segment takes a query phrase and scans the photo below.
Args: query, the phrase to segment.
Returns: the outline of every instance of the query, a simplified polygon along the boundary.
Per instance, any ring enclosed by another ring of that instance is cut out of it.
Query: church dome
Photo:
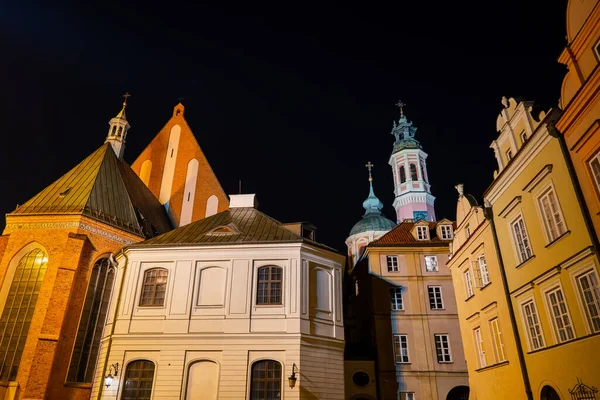
[[[381,212],[384,204],[375,196],[372,183],[370,179],[370,190],[368,198],[362,203],[366,211],[362,219],[354,225],[350,232],[350,236],[360,233],[372,231],[388,231],[394,228],[396,224],[384,216]]]

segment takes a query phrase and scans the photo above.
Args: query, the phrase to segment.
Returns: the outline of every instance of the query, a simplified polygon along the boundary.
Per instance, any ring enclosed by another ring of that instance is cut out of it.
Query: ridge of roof
[[[420,247],[445,246],[452,242],[452,239],[448,240],[441,239],[437,234],[436,229],[439,224],[446,221],[443,219],[440,221],[425,221],[421,220],[417,221],[402,221],[394,228],[378,239],[368,244],[368,247],[403,246]],[[412,235],[411,231],[415,225],[420,222],[427,222],[429,226],[429,240],[418,240]],[[453,228],[456,228],[456,223],[451,220]]]

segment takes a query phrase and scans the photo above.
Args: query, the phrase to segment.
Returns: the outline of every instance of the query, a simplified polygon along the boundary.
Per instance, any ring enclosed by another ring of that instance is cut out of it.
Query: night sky
[[[465,190],[479,198],[491,181],[496,162],[489,145],[496,136],[495,123],[502,96],[520,96],[546,107],[557,106],[565,68],[556,61],[565,45],[566,0],[538,1],[506,0],[501,2],[469,1],[452,2],[396,1],[385,6],[376,2],[332,3],[283,2],[267,5],[253,2],[187,6],[176,1],[113,6],[108,2],[47,3],[5,2],[0,8],[0,116],[3,142],[0,146],[0,212],[9,213],[81,161],[104,142],[109,120],[119,111],[123,92],[131,92],[127,113],[130,124],[125,159],[131,163],[169,119],[179,98],[183,98],[186,118],[227,194],[236,194],[241,179],[244,193],[257,193],[260,210],[283,222],[307,220],[317,225],[317,240],[345,251],[344,240],[364,211],[361,205],[368,193],[366,161],[374,162],[374,190],[385,205],[385,216],[394,220],[392,171],[387,163],[393,146],[392,121],[398,118],[397,99],[406,102],[405,115],[419,128],[416,137],[429,155],[428,170],[438,218],[455,218],[456,183],[465,182]]]

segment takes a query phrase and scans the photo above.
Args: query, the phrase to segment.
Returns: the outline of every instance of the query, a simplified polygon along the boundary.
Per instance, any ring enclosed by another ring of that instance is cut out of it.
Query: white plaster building
[[[100,348],[91,399],[298,399],[303,398],[344,399],[343,357],[344,345],[342,306],[342,273],[345,257],[334,250],[311,240],[315,232],[303,232],[308,227],[301,224],[281,224],[257,210],[254,195],[231,196],[230,209],[138,244],[128,246],[116,256],[115,284]],[[293,389],[287,380],[292,374],[298,379]],[[109,373],[113,378],[109,387],[103,384]],[[118,364],[117,374],[112,366]]]

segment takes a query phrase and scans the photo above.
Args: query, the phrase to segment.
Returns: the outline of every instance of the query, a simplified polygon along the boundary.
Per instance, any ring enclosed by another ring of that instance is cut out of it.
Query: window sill
[[[443,311],[446,309],[444,308],[430,308],[430,311]]]
[[[491,282],[486,283],[484,286],[483,286],[478,289],[481,291],[490,286],[491,284]]]
[[[402,365],[407,365],[412,363],[410,361],[406,362],[401,362],[397,361],[394,363]]]
[[[566,345],[585,339],[596,336],[600,336],[600,332],[596,332],[596,333],[589,334],[584,336],[577,337],[573,339],[559,343],[533,350],[532,350],[526,353],[529,354],[533,354],[547,350]]]
[[[476,295],[473,294],[471,295],[465,299],[465,302],[468,301]]]
[[[142,304],[138,305],[138,308],[165,308],[165,306],[163,305],[140,305]]]
[[[454,364],[454,362],[452,361],[438,361],[438,364]]]
[[[76,388],[87,389],[91,389],[92,387],[92,383],[85,383],[71,382],[67,382],[63,384],[66,387]]]
[[[532,260],[537,256],[533,255],[532,256],[522,262],[515,267],[515,268],[519,269],[520,268],[524,265],[528,263],[528,262]]]
[[[544,247],[547,248],[551,246],[560,240],[564,237],[570,234],[570,232],[572,231],[568,230],[567,231],[549,243]]]
[[[502,362],[486,366],[475,370],[475,372],[481,372],[496,368],[504,366],[509,364],[509,361],[507,360]]]
[[[284,305],[282,304],[255,304],[254,307],[259,308],[280,308]]]

